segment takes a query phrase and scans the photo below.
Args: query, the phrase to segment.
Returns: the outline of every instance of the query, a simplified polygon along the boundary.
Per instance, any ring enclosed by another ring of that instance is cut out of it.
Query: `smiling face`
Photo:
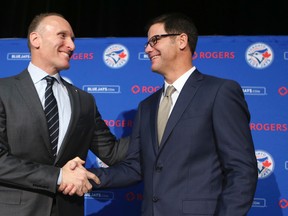
[[[145,48],[145,51],[148,55],[151,61],[151,70],[160,74],[164,75],[173,69],[175,66],[174,64],[177,56],[178,50],[178,46],[176,42],[178,35],[174,35],[176,36],[162,37],[158,38],[157,42],[152,48],[150,44]],[[149,28],[148,35],[148,40],[150,40],[153,36],[158,35],[164,35],[168,33],[164,30],[164,24],[162,23],[156,23]]]
[[[43,19],[35,31],[31,32],[29,39],[31,44],[31,59],[32,63],[43,70],[52,75],[69,68],[70,66],[69,62],[75,48],[74,39],[74,34],[72,29],[69,23],[63,18],[58,16],[53,15],[47,17]]]
[[[145,51],[148,55],[151,61],[151,70],[160,74],[161,74],[168,83],[172,83],[190,69],[192,68],[192,55],[190,50],[188,40],[189,42],[188,36],[186,33],[174,31],[168,32],[165,29],[164,23],[160,22],[151,25],[148,31],[148,41],[146,44]]]

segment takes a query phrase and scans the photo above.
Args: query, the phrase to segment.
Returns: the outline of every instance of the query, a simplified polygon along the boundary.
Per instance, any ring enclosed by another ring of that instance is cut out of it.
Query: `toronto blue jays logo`
[[[261,150],[257,150],[255,153],[257,159],[258,173],[258,178],[261,179],[265,178],[272,174],[274,170],[274,161],[271,155],[265,151]]]
[[[127,48],[120,44],[112,44],[114,45],[110,45],[104,52],[103,57],[105,64],[111,68],[115,69],[119,68],[123,66],[127,63],[129,58],[129,54]]]
[[[96,164],[97,164],[99,168],[106,168],[109,166],[106,164],[101,160],[97,157],[96,158]]]
[[[263,69],[267,67],[272,63],[274,56],[272,49],[267,45],[263,43],[256,43],[254,44],[253,44],[247,49],[246,54],[246,60],[249,65],[254,68],[259,69]]]

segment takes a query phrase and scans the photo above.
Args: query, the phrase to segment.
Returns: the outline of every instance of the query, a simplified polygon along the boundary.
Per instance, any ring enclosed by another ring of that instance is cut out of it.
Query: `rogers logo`
[[[71,57],[72,60],[92,60],[94,57],[94,53],[73,53],[73,55]]]
[[[279,202],[280,209],[281,207],[283,209],[288,207],[288,200],[284,199],[281,199]]]
[[[287,124],[283,123],[285,124],[275,123],[250,123],[250,130],[255,131],[265,131],[280,132],[284,132],[288,131],[288,129]]]
[[[287,88],[283,86],[284,87],[280,87],[278,90],[278,93],[282,96],[286,96],[288,93],[288,89]]]
[[[130,127],[130,129],[133,125],[133,121],[131,120],[106,120],[108,119],[104,120],[104,121],[108,127],[120,127],[124,128],[125,127]]]
[[[235,52],[220,51],[216,52],[218,51],[209,51],[205,52],[198,52],[200,53],[195,52],[193,56],[193,60],[198,59],[196,58],[203,59],[235,59]]]
[[[145,93],[149,93],[150,94],[156,92],[159,88],[160,90],[161,86],[143,86],[135,85],[131,87],[131,90],[133,94]]]
[[[143,195],[141,193],[137,194],[139,193],[135,194],[134,192],[127,192],[125,196],[126,200],[129,202],[138,201],[142,201],[143,199]]]

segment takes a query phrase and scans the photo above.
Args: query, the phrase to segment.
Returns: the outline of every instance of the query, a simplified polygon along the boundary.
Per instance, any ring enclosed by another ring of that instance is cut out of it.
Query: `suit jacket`
[[[116,187],[125,186],[140,181],[142,176],[144,184],[144,191],[142,209],[142,216],[162,216],[167,215],[172,216],[189,215],[198,216],[202,215],[225,216],[241,216],[246,215],[252,203],[255,191],[258,174],[254,147],[249,126],[250,116],[241,87],[234,81],[222,79],[202,74],[196,70],[192,74],[183,87],[168,121],[160,146],[158,148],[157,133],[157,112],[162,91],[161,89],[140,103],[137,112],[134,123],[131,141],[126,160],[106,169],[98,169],[92,170],[101,178],[101,187]]]
[[[85,161],[89,149],[107,164],[112,164],[124,157],[128,142],[119,143],[101,118],[92,95],[79,89],[62,79],[62,81],[66,87],[70,98],[72,114],[69,126],[56,160],[53,159],[52,154],[45,115],[38,95],[27,69],[18,75],[12,77],[0,79],[0,216],[49,216],[52,206],[52,202],[56,200],[57,215],[61,216],[65,215],[74,216],[84,215],[84,198],[76,196],[66,196],[57,192],[57,180],[60,169],[70,160],[77,156]]]

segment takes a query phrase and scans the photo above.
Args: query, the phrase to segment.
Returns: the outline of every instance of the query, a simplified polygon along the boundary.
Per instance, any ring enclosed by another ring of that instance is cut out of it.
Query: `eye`
[[[60,38],[64,39],[66,37],[65,33],[61,33],[59,34]]]
[[[154,44],[157,43],[157,37],[155,36],[151,38],[151,42]]]

